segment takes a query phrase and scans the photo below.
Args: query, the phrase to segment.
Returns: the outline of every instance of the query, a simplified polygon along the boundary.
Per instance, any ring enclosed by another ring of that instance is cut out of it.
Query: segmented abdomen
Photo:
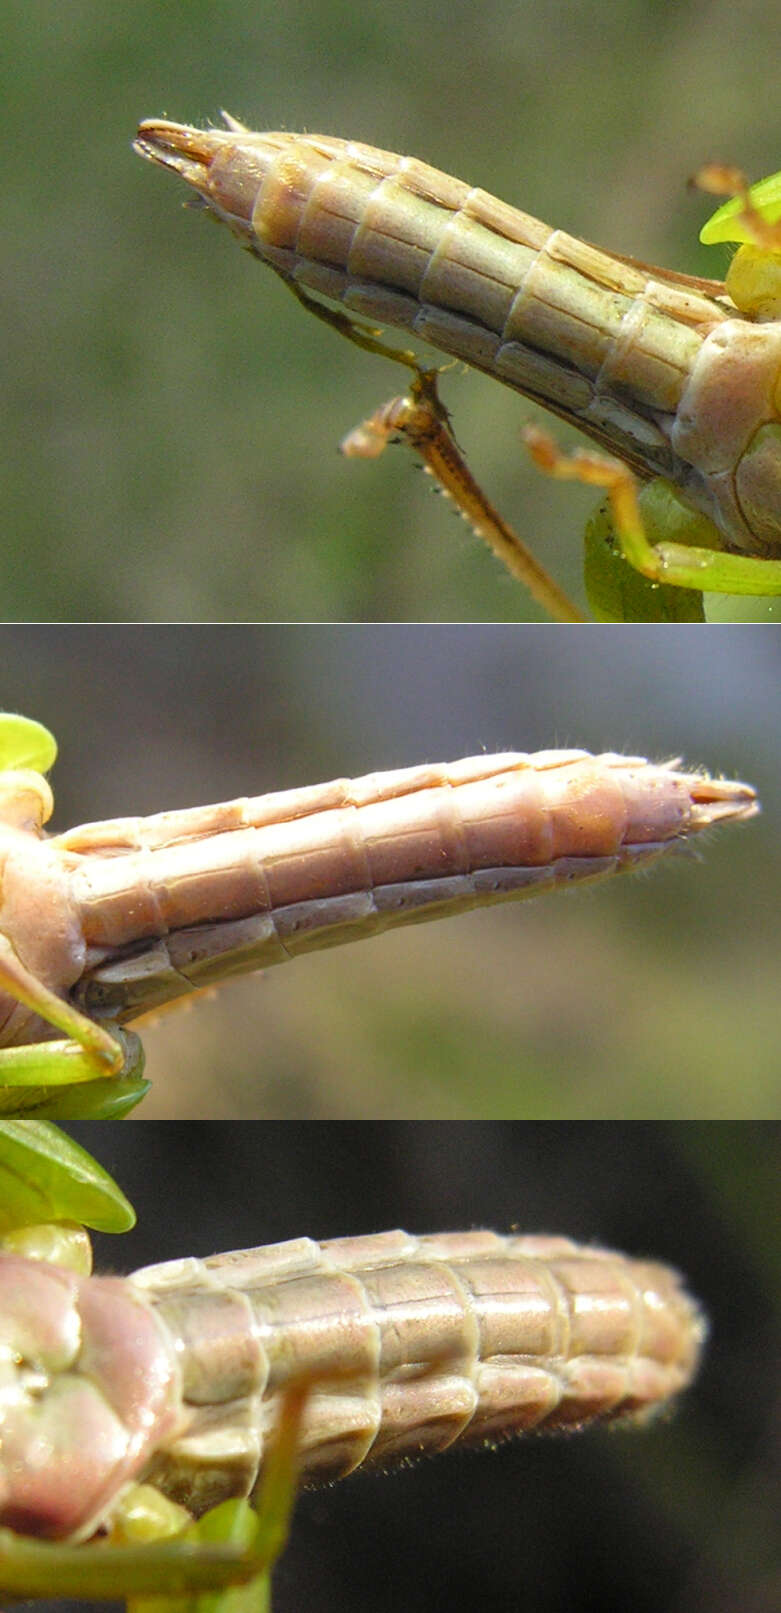
[[[779,507],[781,331],[776,320],[755,323],[740,314],[719,282],[698,281],[614,257],[414,159],[328,136],[254,132],[227,118],[228,129],[202,130],[157,119],[141,123],[135,150],[180,175],[252,251],[293,285],[317,292],[374,322],[395,324],[540,401],[626,460],[639,474],[671,478],[690,501],[718,526],[732,547],[751,553],[776,555],[781,537]]]
[[[601,438],[622,439],[628,453],[659,473],[673,474],[674,458],[661,417],[674,415],[708,330],[729,316],[716,301],[691,288],[656,278],[418,160],[330,136],[251,132],[233,124],[228,130],[203,130],[151,119],[140,126],[136,150],[180,174],[254,252],[288,280],[323,295],[371,321],[397,325],[555,408]]]
[[[474,1443],[541,1428],[558,1429],[649,1410],[679,1393],[695,1373],[704,1334],[703,1318],[673,1270],[555,1237],[503,1236],[484,1231],[419,1237],[395,1232],[316,1244],[307,1239],[237,1253],[146,1268],[130,1279],[83,1279],[34,1266],[36,1327],[50,1326],[38,1354],[34,1408],[16,1397],[0,1448],[0,1521],[39,1533],[83,1535],[94,1529],[128,1481],[143,1476],[198,1513],[226,1497],[252,1492],[278,1414],[280,1390],[302,1374],[320,1379],[307,1409],[301,1452],[302,1475],[311,1481],[340,1477],[364,1462],[383,1464],[464,1441]],[[34,1479],[25,1460],[25,1415],[31,1442],[50,1424],[57,1429],[37,1523]],[[18,1314],[27,1262],[0,1259],[0,1314]],[[28,1363],[35,1351],[29,1304],[22,1319]],[[62,1404],[76,1408],[70,1419],[57,1421]],[[44,1292],[53,1285],[58,1323]],[[96,1444],[91,1467],[88,1435],[93,1430]],[[50,1377],[48,1392],[41,1394],[41,1371]]]
[[[227,975],[277,964],[300,952],[364,937],[378,931],[633,868],[683,843],[684,838],[721,819],[750,816],[757,807],[750,787],[611,754],[593,757],[581,750],[473,757],[457,763],[417,767],[185,812],[83,827],[49,843],[67,853],[86,949],[84,974],[76,994],[88,1011],[129,1019],[155,1005]]]
[[[380,930],[623,872],[673,850],[712,823],[750,818],[759,809],[751,786],[636,758],[569,750],[473,757],[453,764],[426,765],[193,809],[87,824],[48,839],[0,828],[3,874],[2,933],[45,985],[74,999],[92,1014],[123,1021],[222,978],[279,963],[301,952],[362,938]],[[59,1032],[32,1011],[0,991],[0,1046],[54,1038]]]

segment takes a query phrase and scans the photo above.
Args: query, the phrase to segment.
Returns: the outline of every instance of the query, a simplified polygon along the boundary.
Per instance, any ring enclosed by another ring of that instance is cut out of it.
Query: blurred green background
[[[308,1235],[320,1239],[401,1226],[414,1233],[479,1226],[560,1233],[677,1265],[710,1317],[710,1336],[700,1375],[674,1411],[641,1430],[596,1430],[571,1437],[517,1440],[492,1451],[450,1452],[394,1474],[364,1474],[300,1497],[290,1547],[275,1574],[274,1613],[440,1613],[516,1613],[777,1613],[780,1563],[777,1512],[779,1444],[779,1127],[764,1125],[381,1124],[377,1125],[288,1124],[70,1127],[116,1176],[139,1210],[139,1227],[122,1239],[98,1238],[97,1266],[128,1271],[144,1263]]]
[[[572,745],[665,758],[677,755],[756,785],[764,806],[760,819],[715,833],[696,859],[672,858],[643,876],[395,931],[367,942],[300,957],[288,966],[224,985],[214,997],[164,1015],[144,1033],[153,1088],[140,1113],[148,1117],[762,1116],[779,1113],[778,984],[781,974],[781,827],[777,782],[781,768],[781,734],[772,720],[781,674],[781,636],[762,627],[687,628],[349,624],[345,626],[0,626],[4,703],[50,725],[62,747],[53,775],[56,830],[92,819],[149,812],[481,752]]]
[[[279,282],[200,217],[182,209],[183,189],[133,156],[129,147],[139,118],[160,115],[194,123],[215,121],[223,104],[254,127],[320,130],[416,154],[560,226],[623,252],[696,273],[722,274],[727,255],[697,246],[698,230],[712,204],[685,191],[685,177],[708,158],[736,161],[757,178],[778,166],[777,7],[768,0],[684,0],[673,8],[659,0],[452,3],[238,0],[100,5],[94,0],[5,0],[0,85],[4,114],[2,319],[6,348],[0,392],[2,430],[0,599],[7,619],[514,620],[535,610],[400,451],[373,465],[347,464],[335,452],[340,436],[404,383],[398,367],[357,352],[303,313]],[[588,489],[554,485],[530,470],[519,444],[520,422],[539,412],[483,377],[453,372],[444,385],[459,437],[487,490],[561,582],[580,598],[581,533],[594,496]]]

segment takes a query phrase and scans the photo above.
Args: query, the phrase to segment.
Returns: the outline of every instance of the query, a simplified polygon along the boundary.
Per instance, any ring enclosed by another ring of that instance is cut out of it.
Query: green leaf
[[[44,774],[52,767],[57,755],[57,744],[50,731],[38,722],[16,714],[0,713],[0,771],[28,769]]]
[[[735,218],[742,210],[743,205],[741,197],[733,197],[722,205],[705,224],[700,233],[700,239],[703,244],[715,244],[723,242],[753,243],[753,236],[749,227],[741,220]],[[766,222],[773,224],[781,218],[781,173],[776,173],[751,186],[749,193],[752,202]]]
[[[43,1120],[0,1120],[0,1233],[22,1226],[60,1220],[75,1221],[99,1231],[117,1233],[129,1230],[136,1222],[135,1212],[115,1182],[90,1155],[57,1127]]]
[[[137,1074],[126,1076],[100,1078],[61,1089],[52,1088],[51,1096],[35,1103],[35,1114],[37,1118],[49,1120],[121,1119],[139,1104],[151,1087],[151,1083]]]

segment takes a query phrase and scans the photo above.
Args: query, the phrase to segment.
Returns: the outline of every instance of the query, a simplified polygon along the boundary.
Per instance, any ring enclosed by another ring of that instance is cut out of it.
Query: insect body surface
[[[477,1232],[416,1237],[400,1232],[315,1243],[306,1239],[200,1260],[186,1259],[144,1269],[128,1279],[83,1277],[36,1261],[0,1255],[0,1310],[11,1375],[0,1409],[0,1524],[53,1539],[86,1539],[107,1523],[128,1485],[144,1479],[198,1515],[222,1499],[253,1492],[286,1386],[301,1377],[315,1385],[303,1423],[300,1458],[304,1478],[315,1482],[343,1476],[364,1462],[385,1464],[462,1441],[479,1443],[534,1429],[560,1429],[647,1412],[681,1392],[695,1373],[705,1332],[701,1314],[671,1269],[558,1238]],[[34,1457],[46,1445],[46,1464]]]
[[[499,379],[572,422],[646,478],[664,478],[715,525],[725,547],[747,556],[775,557],[781,554],[781,321],[740,312],[720,281],[697,280],[609,255],[423,163],[355,142],[322,136],[254,132],[227,118],[227,130],[206,130],[150,119],[138,129],[137,152],[178,173],[251,251],[296,288],[324,296],[351,315],[402,327],[438,348]]]
[[[125,1023],[149,1009],[220,979],[392,927],[628,871],[678,849],[715,822],[748,819],[758,810],[752,787],[630,757],[571,750],[472,757],[456,763],[426,765],[206,807],[86,825],[46,839],[41,828],[52,802],[46,779],[8,772],[7,812],[0,826],[2,894],[0,909],[0,1045],[10,1049],[79,1030],[57,1016],[58,1004],[77,1017]]]

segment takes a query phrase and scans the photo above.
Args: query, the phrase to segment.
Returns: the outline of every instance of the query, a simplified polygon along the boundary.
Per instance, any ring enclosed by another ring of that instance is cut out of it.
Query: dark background
[[[716,204],[686,191],[686,180],[704,161],[738,162],[756,179],[778,167],[777,6],[770,0],[622,0],[621,5],[574,0],[452,0],[446,9],[427,0],[285,0],[178,0],[109,7],[92,0],[4,0],[0,94],[4,111],[2,323],[6,350],[0,380],[0,596],[9,619],[513,620],[536,610],[399,450],[370,465],[347,464],[335,451],[343,434],[407,383],[397,366],[359,352],[304,314],[278,280],[204,219],[183,209],[184,187],[132,155],[130,145],[140,118],[164,115],[190,124],[215,122],[223,105],[254,128],[319,131],[414,154],[556,225],[625,254],[692,273],[724,275],[728,251],[699,247],[697,232]],[[444,394],[471,465],[498,507],[581,603],[581,535],[594,490],[553,483],[531,470],[518,438],[522,422],[541,414],[511,391],[457,367],[444,379]]]
[[[664,758],[677,755],[755,784],[764,806],[761,818],[714,833],[694,860],[672,857],[646,875],[396,931],[364,943],[313,953],[283,967],[225,985],[214,997],[171,1012],[143,1031],[153,1089],[140,1112],[150,1118],[323,1117],[753,1117],[779,1113],[778,983],[781,978],[780,736],[775,714],[781,670],[781,637],[762,627],[681,628],[442,625],[429,626],[0,627],[3,703],[45,722],[58,736],[53,830],[93,819],[158,811],[395,767],[501,750],[573,745]]]
[[[711,1338],[699,1380],[674,1413],[650,1428],[521,1441],[492,1452],[450,1453],[390,1475],[357,1475],[335,1487],[307,1494],[299,1502],[291,1547],[276,1574],[275,1613],[458,1609],[534,1613],[770,1613],[778,1606],[779,1358],[779,1130],[756,1125],[292,1124],[69,1127],[113,1172],[139,1211],[139,1227],[121,1240],[100,1238],[96,1264],[123,1271],[148,1261],[306,1235],[320,1238],[402,1225],[415,1233],[474,1225],[558,1232],[669,1261],[681,1269],[710,1316]]]

